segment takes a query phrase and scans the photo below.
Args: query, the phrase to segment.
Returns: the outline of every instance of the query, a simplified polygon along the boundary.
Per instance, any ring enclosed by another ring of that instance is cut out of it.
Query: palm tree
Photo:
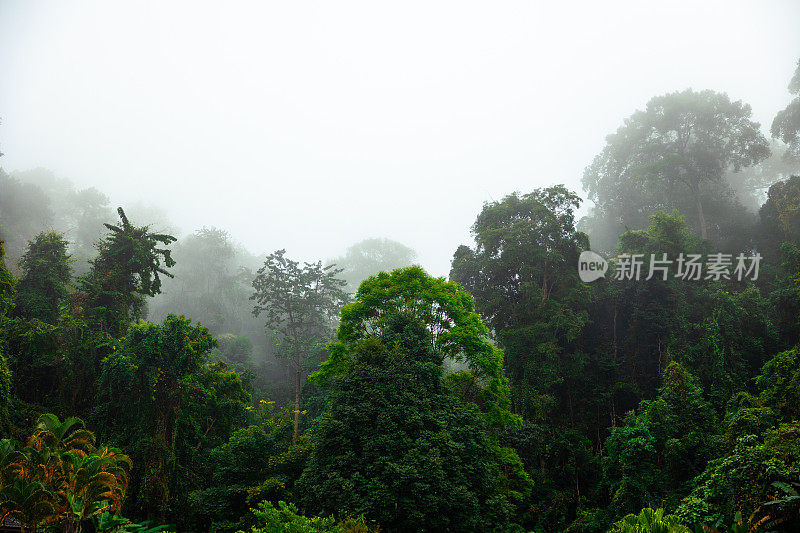
[[[0,524],[8,515],[19,519],[23,533],[29,532],[35,533],[40,526],[49,524],[56,520],[55,498],[52,492],[47,489],[44,484],[38,481],[29,481],[22,478],[15,478],[12,483],[4,485],[0,491]]]
[[[31,447],[26,447],[19,451],[23,458],[20,462],[16,475],[21,478],[29,482],[38,481],[50,487],[56,486],[58,480],[60,476],[61,466],[61,455],[56,451],[46,447],[39,449]]]
[[[610,533],[689,533],[692,531],[675,515],[664,515],[664,509],[643,508],[638,515],[630,514],[626,516],[621,520],[613,524]]]
[[[65,474],[61,491],[66,501],[66,508],[62,516],[65,520],[65,531],[80,532],[82,522],[102,513],[119,511],[127,488],[129,471],[132,465],[129,458],[116,449],[105,447],[85,456],[69,452],[65,453],[62,458]]]
[[[26,456],[18,450],[16,444],[12,441],[8,439],[2,439],[0,442],[0,488],[11,482],[14,478],[19,476],[23,469],[25,464]]]
[[[82,420],[74,417],[61,421],[53,414],[41,415],[27,446],[20,450],[9,439],[0,440],[0,523],[7,516],[14,516],[23,522],[23,527],[33,531],[42,526],[58,522],[62,524],[65,532],[80,533],[84,521],[105,512],[118,513],[121,507],[127,487],[132,461],[118,449],[106,447],[94,449],[94,433],[86,429]]]
[[[95,438],[93,433],[85,428],[85,424],[82,419],[75,417],[70,417],[61,422],[56,415],[48,413],[40,416],[33,434],[28,441],[28,446],[37,450],[48,448],[60,452],[69,451],[84,455],[93,450]]]

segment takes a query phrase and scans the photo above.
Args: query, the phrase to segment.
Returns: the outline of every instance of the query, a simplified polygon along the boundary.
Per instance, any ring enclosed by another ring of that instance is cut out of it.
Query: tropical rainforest
[[[752,118],[750,106],[719,92],[686,90],[657,96],[626,118],[583,173],[583,193],[593,206],[581,213],[582,196],[560,185],[513,193],[483,205],[471,229],[475,243],[454,248],[449,279],[432,276],[415,263],[415,250],[392,240],[375,238],[356,243],[340,256],[309,263],[293,259],[282,249],[260,257],[252,255],[223,230],[208,227],[176,240],[166,214],[139,205],[112,210],[108,196],[96,188],[82,189],[41,169],[0,176],[0,518],[25,532],[372,532],[381,531],[756,532],[800,530],[800,167],[800,62],[788,88],[795,99],[775,117],[768,136]],[[617,276],[621,257],[712,256],[760,258],[751,276],[711,275],[687,279],[672,262],[656,276]],[[612,260],[606,275],[590,283],[579,278],[579,257],[589,250]]]

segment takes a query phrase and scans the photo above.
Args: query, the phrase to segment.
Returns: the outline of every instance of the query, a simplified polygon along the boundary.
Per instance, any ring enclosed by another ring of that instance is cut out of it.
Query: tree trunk
[[[62,533],[81,533],[82,529],[80,522],[68,521],[63,524],[62,529]]]
[[[154,435],[159,442],[161,450],[150,462],[151,472],[149,479],[147,502],[147,520],[155,518],[161,522],[165,521],[167,504],[170,496],[171,473],[174,466],[174,455],[176,435],[176,422],[181,405],[175,403],[170,395],[177,389],[178,384],[174,382],[167,383],[159,381],[156,393],[156,404],[158,408],[154,428]]]
[[[708,238],[707,233],[706,221],[704,215],[704,213],[699,191],[699,187],[696,183],[692,188],[692,192],[695,196],[697,206],[698,218],[700,226],[701,232],[701,236],[704,240]]]
[[[298,369],[295,376],[295,393],[294,416],[293,434],[292,441],[293,444],[296,444],[299,430],[300,398],[301,373],[299,369]]]
[[[542,291],[541,302],[543,303],[547,300],[548,296],[548,288],[547,263],[545,263],[544,268],[542,282]]]

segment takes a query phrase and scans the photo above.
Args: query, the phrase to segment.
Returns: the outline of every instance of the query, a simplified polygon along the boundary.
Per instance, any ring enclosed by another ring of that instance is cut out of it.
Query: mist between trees
[[[746,104],[719,92],[686,90],[657,96],[624,120],[583,174],[583,192],[593,204],[584,218],[576,219],[583,198],[561,184],[517,193],[484,204],[471,228],[474,244],[441,243],[454,249],[449,279],[432,277],[418,264],[412,246],[373,237],[354,244],[335,257],[301,263],[281,249],[254,256],[223,229],[205,227],[179,238],[168,212],[139,204],[117,209],[100,189],[77,187],[44,169],[0,174],[0,326],[0,515],[31,531],[488,531],[733,531],[797,531],[800,514],[800,62],[788,88],[795,99],[774,118],[768,139]],[[760,254],[760,276],[682,280],[671,263],[650,280],[608,276],[586,284],[578,278],[578,257],[584,251],[652,257]]]

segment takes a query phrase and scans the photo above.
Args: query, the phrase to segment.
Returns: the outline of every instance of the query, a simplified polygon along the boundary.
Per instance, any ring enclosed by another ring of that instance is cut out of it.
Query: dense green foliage
[[[257,420],[250,426],[233,431],[228,440],[210,452],[210,464],[206,467],[210,475],[210,482],[205,487],[191,493],[190,498],[196,528],[201,529],[209,524],[214,531],[234,531],[254,525],[253,518],[248,511],[263,503],[289,499],[295,482],[301,474],[310,450],[310,439],[307,434],[301,435],[296,443],[292,443],[294,415],[288,409],[276,412],[273,401],[261,400],[257,409]]]
[[[366,523],[363,517],[354,518],[348,517],[338,522],[332,517],[313,517],[309,518],[299,514],[295,504],[279,501],[277,505],[262,502],[257,509],[253,509],[253,513],[258,520],[259,524],[251,528],[250,533],[378,533],[379,527],[372,527]]]
[[[38,234],[29,245],[19,262],[21,273],[15,297],[15,307],[14,314],[29,319],[35,319],[52,324],[56,323],[60,312],[60,308],[68,296],[71,274],[66,242],[61,234],[53,232]]]
[[[614,533],[690,533],[690,529],[681,522],[680,518],[674,515],[665,515],[663,509],[644,508],[638,515],[630,514],[614,524],[609,532]]]
[[[571,394],[579,392],[573,383],[563,382],[573,376],[578,368],[564,368],[570,364],[581,365],[580,361],[561,361],[565,346],[574,340],[586,322],[586,287],[579,281],[575,267],[581,251],[588,248],[588,240],[584,234],[575,231],[573,211],[579,204],[579,198],[562,186],[535,191],[523,197],[512,194],[500,202],[485,205],[473,227],[477,246],[474,251],[465,246],[459,247],[454,256],[451,277],[475,295],[480,313],[485,316],[505,350],[505,364],[514,387],[515,410],[532,420],[537,420],[546,414],[573,408]],[[554,365],[561,367],[553,376]],[[537,387],[527,386],[535,380]]]
[[[379,523],[388,531],[462,531],[491,530],[507,523],[507,505],[499,486],[499,453],[476,406],[461,401],[447,389],[443,377],[443,353],[436,350],[436,342],[422,315],[412,310],[386,317],[375,335],[348,345],[346,366],[330,385],[329,409],[314,432],[314,446],[309,463],[298,483],[301,500],[309,510],[339,516],[355,512]],[[340,331],[348,326],[343,321]]]
[[[12,390],[11,375],[6,356],[5,339],[0,335],[0,429],[5,433],[9,427],[9,409],[12,399]],[[0,324],[4,324],[6,315],[11,309],[13,305],[13,300],[15,281],[5,264],[5,256],[4,243],[0,239]]]
[[[354,302],[342,309],[336,342],[329,346],[330,356],[316,376],[323,384],[345,369],[349,358],[349,351],[359,342],[373,335],[380,335],[396,315],[406,313],[411,314],[430,331],[433,353],[437,358],[466,365],[474,377],[485,385],[474,392],[479,396],[490,423],[503,428],[517,419],[508,412],[508,395],[507,380],[503,372],[502,352],[495,347],[488,338],[488,330],[479,315],[475,313],[473,296],[459,288],[457,284],[429,276],[419,267],[414,266],[371,277],[361,284]]]

